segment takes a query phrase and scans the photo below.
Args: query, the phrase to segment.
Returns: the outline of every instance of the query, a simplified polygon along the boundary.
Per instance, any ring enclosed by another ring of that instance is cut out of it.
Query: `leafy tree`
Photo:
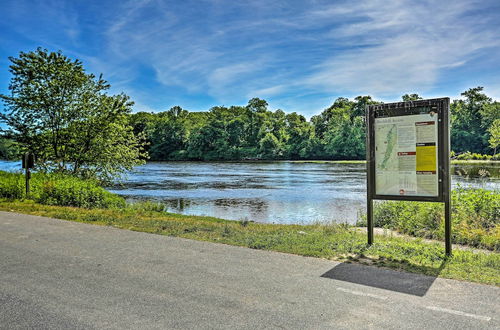
[[[177,105],[167,111],[159,114],[158,119],[154,121],[150,130],[151,147],[149,152],[151,159],[156,160],[175,158],[176,157],[170,157],[171,154],[176,153],[185,149],[188,139],[188,128],[185,122],[187,120],[188,112]]]
[[[494,149],[494,155],[496,155],[497,149],[500,145],[500,119],[496,119],[492,124],[488,130],[488,131],[490,135],[489,141],[490,147]]]
[[[472,151],[480,153],[488,153],[488,138],[487,127],[485,127],[482,115],[486,106],[492,102],[491,98],[482,93],[483,87],[474,87],[460,94],[465,98],[453,101],[450,107],[452,124],[451,135],[452,149],[456,152],[461,152]]]
[[[356,117],[353,123],[347,120],[344,121],[334,130],[329,131],[326,137],[325,151],[334,159],[365,159],[365,130],[362,117]]]
[[[378,104],[379,102],[373,100],[371,96],[358,96],[354,99],[354,103],[352,106],[352,110],[350,111],[350,115],[351,121],[355,119],[354,118],[359,116],[363,117],[365,116],[366,106],[374,104]]]
[[[482,123],[482,127],[484,128],[488,128],[492,125],[495,120],[500,119],[500,102],[494,102],[485,104],[484,105],[480,111]]]
[[[415,101],[423,99],[423,98],[419,96],[420,95],[413,93],[415,94],[405,94],[402,96],[402,100],[405,102],[411,101]]]
[[[260,151],[265,158],[274,158],[282,156],[283,152],[283,149],[282,144],[278,139],[273,133],[267,133],[260,141]]]
[[[19,159],[20,155],[19,153],[19,149],[16,143],[12,140],[7,138],[1,137],[0,138],[0,159],[4,159],[9,160]]]
[[[0,95],[5,105],[5,112],[0,115],[0,119],[9,125],[8,133],[25,150],[34,152],[37,157],[37,166],[43,170],[72,173],[79,176],[97,178],[103,181],[112,180],[114,176],[131,169],[142,162],[139,158],[143,155],[144,142],[142,136],[135,135],[129,123],[129,116],[133,104],[125,94],[113,95],[105,94],[110,86],[101,76],[97,78],[92,74],[87,74],[79,60],[71,60],[60,52],[49,52],[44,49],[39,48],[32,52],[21,52],[18,58],[10,57],[10,71],[12,75],[9,87],[10,95]]]
[[[304,154],[304,150],[307,146],[307,142],[310,138],[312,133],[312,127],[307,121],[305,117],[295,112],[286,115],[286,134],[288,135],[287,146],[287,157],[291,159],[300,159]]]

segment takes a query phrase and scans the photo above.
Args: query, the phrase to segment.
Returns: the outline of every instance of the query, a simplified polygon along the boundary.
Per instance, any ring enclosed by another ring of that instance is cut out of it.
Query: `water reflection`
[[[188,162],[154,162],[137,168],[122,187],[112,187],[111,190],[134,199],[153,199],[164,203],[170,212],[197,215],[205,215],[237,220],[247,219],[262,222],[282,223],[343,222],[354,223],[365,208],[366,189],[365,182],[365,164],[326,164],[287,162],[204,163]],[[482,187],[488,189],[498,189],[500,185],[498,177],[475,178],[453,175],[453,186],[472,187]],[[496,173],[500,167],[491,166],[490,173]],[[463,166],[454,170],[463,171]]]
[[[258,222],[281,223],[343,222],[354,223],[357,219],[359,213],[365,210],[366,189],[365,164],[302,163],[280,162],[207,163],[197,162],[152,162],[136,168],[122,184],[109,187],[110,191],[120,194],[131,200],[151,200],[164,203],[167,211],[171,212],[194,215],[204,215],[236,220],[253,220]],[[500,165],[462,166],[453,166],[452,187],[479,187],[487,189],[500,189]],[[16,170],[20,164],[9,162],[0,162],[0,169]],[[490,177],[473,177],[483,167],[490,173]],[[469,174],[460,176],[454,174],[465,171]]]

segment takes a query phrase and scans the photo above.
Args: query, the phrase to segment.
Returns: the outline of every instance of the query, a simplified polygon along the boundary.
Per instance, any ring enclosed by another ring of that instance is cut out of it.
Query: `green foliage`
[[[15,199],[20,199],[25,197],[25,181],[24,176],[17,173],[12,173],[8,172],[0,171],[0,197],[4,198]]]
[[[84,180],[64,174],[53,174],[33,173],[30,185],[30,196],[25,196],[25,176],[19,173],[12,173],[0,171],[0,198],[18,199],[29,198],[42,204],[51,205],[70,206],[88,208],[100,208],[121,207],[125,206],[124,199],[107,191],[103,188],[99,186],[97,182],[92,180]]]
[[[341,97],[336,99],[331,106],[307,121],[305,117],[294,112],[287,114],[280,109],[273,112],[268,110],[268,104],[264,99],[252,98],[246,106],[214,107],[208,112],[200,113],[191,113],[178,107],[155,114],[140,113],[132,115],[131,122],[134,126],[134,131],[144,133],[151,144],[150,151],[152,160],[229,160],[252,159],[308,159],[360,160],[365,158],[365,134],[366,129],[364,121],[365,110],[368,105],[380,103],[367,96],[359,96],[351,100]],[[483,156],[474,156],[470,159],[490,159],[490,152],[496,153],[498,124],[500,117],[500,102],[494,102],[482,92],[482,87],[476,87],[462,93],[463,99],[453,101],[451,105],[451,115],[452,121],[451,132],[453,149],[460,160],[469,159],[469,154],[473,152]],[[406,94],[401,97],[405,101],[410,101],[423,99],[417,94]]]
[[[106,92],[110,86],[102,77],[96,77],[92,74],[87,74],[79,60],[71,60],[60,52],[55,53],[39,48],[35,51],[26,53],[21,52],[18,58],[10,58],[11,63],[10,70],[12,77],[9,87],[10,95],[0,95],[5,105],[5,113],[0,114],[0,119],[9,126],[9,134],[24,150],[33,152],[37,159],[37,166],[43,170],[64,173],[70,173],[86,178],[97,178],[103,181],[110,181],[115,175],[131,169],[136,165],[141,163],[142,149],[144,143],[141,136],[135,135],[128,118],[133,104],[125,94],[107,96]]]
[[[414,101],[424,99],[417,94],[406,94],[402,96],[402,100],[406,102],[409,101]]]
[[[497,149],[500,145],[500,119],[495,119],[492,124],[489,128],[488,131],[490,135],[490,137],[488,141],[491,148],[494,149],[494,155],[496,155],[497,151]]]
[[[461,160],[500,160],[500,156],[498,154],[492,155],[482,154],[476,153],[472,153],[468,151],[454,156],[452,159]]]
[[[468,151],[472,151],[480,153],[486,153],[490,152],[488,144],[488,140],[489,136],[488,129],[493,121],[500,118],[500,111],[494,111],[499,109],[498,105],[490,98],[482,92],[483,87],[476,87],[468,90],[460,94],[465,98],[458,100],[454,100],[450,106],[452,127],[451,132],[451,146],[454,151],[460,153]]]
[[[500,192],[481,189],[460,189],[452,191],[452,225],[453,231],[452,242],[496,250],[500,250]],[[442,204],[438,203],[408,202],[401,202],[387,201],[376,204],[374,211],[375,226],[394,229],[403,233],[419,237],[438,239],[444,239],[444,212]],[[359,225],[365,225],[365,219]]]
[[[15,160],[20,158],[20,151],[18,146],[13,140],[1,137],[0,138],[0,159],[11,160]]]
[[[260,141],[260,151],[264,158],[271,158],[273,159],[278,157],[283,154],[283,146],[273,133],[266,133],[266,134]]]
[[[363,159],[365,156],[365,141],[366,137],[365,128],[362,119],[357,116],[353,122],[346,120],[339,125],[335,130],[331,130],[327,133],[326,138],[327,144],[326,142],[325,150],[330,154],[333,159]]]

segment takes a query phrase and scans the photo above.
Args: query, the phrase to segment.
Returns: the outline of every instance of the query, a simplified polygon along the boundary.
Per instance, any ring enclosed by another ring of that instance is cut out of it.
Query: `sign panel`
[[[414,200],[425,201],[444,201],[449,181],[449,98],[423,100],[373,105],[367,106],[367,164],[368,194],[370,199]]]
[[[374,126],[375,134],[375,194],[382,195],[438,196],[438,148],[437,113],[431,112],[424,114],[375,118]]]

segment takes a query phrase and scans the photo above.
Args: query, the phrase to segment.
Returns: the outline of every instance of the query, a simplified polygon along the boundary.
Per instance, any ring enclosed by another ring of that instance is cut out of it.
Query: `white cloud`
[[[287,87],[286,85],[275,85],[277,86],[273,86],[255,90],[250,91],[252,92],[247,93],[247,98],[259,97],[260,98],[272,96],[277,95],[284,91]]]
[[[320,65],[315,68],[316,72],[305,79],[306,84],[325,91],[345,93],[356,91],[361,94],[377,94],[384,95],[397,93],[401,91],[418,89],[427,90],[431,89],[439,79],[443,69],[465,65],[477,51],[500,46],[498,34],[483,29],[480,21],[474,18],[468,18],[464,15],[477,4],[457,1],[452,3],[434,1],[418,2],[400,1],[396,2],[386,1],[372,1],[358,5],[353,4],[350,8],[354,16],[364,18],[362,22],[344,25],[331,31],[329,35],[334,42],[347,38],[360,40],[364,43],[373,42],[370,46],[350,49],[339,54],[332,54]],[[341,15],[346,15],[344,10]]]

